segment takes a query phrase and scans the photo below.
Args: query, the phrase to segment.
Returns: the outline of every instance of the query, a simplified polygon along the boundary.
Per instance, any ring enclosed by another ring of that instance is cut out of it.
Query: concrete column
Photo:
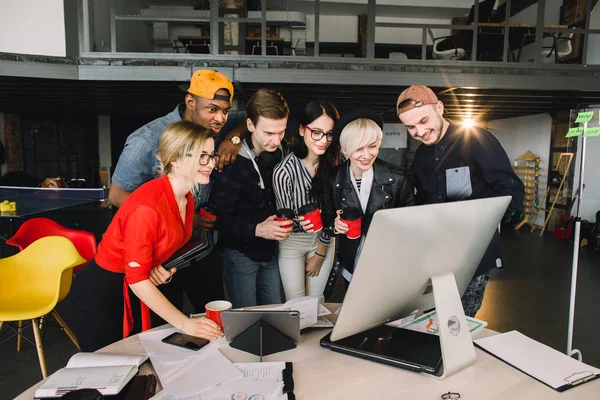
[[[99,161],[100,183],[108,188],[110,185],[110,171],[112,166],[111,147],[110,115],[98,115],[98,139]]]

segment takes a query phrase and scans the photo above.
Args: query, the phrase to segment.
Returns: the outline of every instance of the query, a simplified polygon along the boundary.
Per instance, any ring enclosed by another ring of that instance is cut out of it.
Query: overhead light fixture
[[[475,121],[474,120],[470,118],[467,118],[462,121],[462,123],[463,127],[468,128],[470,128],[474,126],[475,125]]]

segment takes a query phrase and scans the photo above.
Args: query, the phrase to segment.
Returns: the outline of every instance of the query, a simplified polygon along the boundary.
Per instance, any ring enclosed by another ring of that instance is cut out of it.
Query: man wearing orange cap
[[[230,112],[234,91],[232,82],[221,73],[211,70],[198,70],[192,75],[189,85],[183,85],[179,87],[187,93],[183,103],[178,105],[173,111],[142,126],[128,137],[114,172],[109,193],[109,200],[113,206],[119,207],[131,192],[146,182],[155,178],[159,163],[155,156],[158,150],[160,138],[166,127],[175,122],[183,120],[190,121],[213,131],[220,158],[218,169],[235,161],[242,140],[246,134],[244,119],[245,112]],[[218,255],[213,256],[203,260],[197,265],[181,270],[168,286],[161,284],[168,280],[175,271],[167,271],[160,267],[154,269],[151,277],[156,285],[160,284],[161,291],[180,310],[183,305],[182,292],[186,292],[195,310],[204,310],[204,306],[208,301],[223,298],[222,274]],[[213,234],[209,230],[213,229],[216,219],[201,217],[197,212],[194,219],[194,226],[210,244],[209,253],[214,246]],[[207,201],[210,190],[210,184],[200,186],[199,194],[195,198],[196,210]]]
[[[400,94],[397,103],[397,113],[400,120],[406,127],[411,136],[423,144],[417,148],[412,167],[416,192],[415,204],[429,204],[508,195],[512,197],[507,213],[518,211],[524,201],[524,185],[514,172],[506,153],[498,141],[491,132],[479,127],[464,128],[443,118],[444,106],[431,89],[425,86],[411,86]],[[470,284],[462,298],[464,311],[467,316],[475,316],[483,301],[484,292],[493,267],[503,267],[500,237],[496,232]]]

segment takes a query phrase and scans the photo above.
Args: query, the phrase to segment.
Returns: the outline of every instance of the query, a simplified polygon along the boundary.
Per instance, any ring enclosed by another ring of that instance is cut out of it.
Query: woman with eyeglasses
[[[307,295],[323,300],[323,293],[333,262],[333,245],[330,237],[322,230],[315,232],[314,228],[318,228],[318,223],[302,216],[304,206],[316,205],[317,210],[321,208],[325,177],[339,162],[339,148],[332,145],[332,130],[339,117],[337,110],[332,104],[326,101],[313,101],[306,106],[301,116],[298,129],[294,129],[290,142],[290,152],[274,170],[273,185],[278,209],[291,209],[298,218],[294,223],[293,232],[289,238],[279,242],[279,265],[282,282],[287,300]]]
[[[167,271],[160,265],[167,260],[190,239],[192,232],[194,205],[193,190],[197,190],[199,184],[206,184],[217,162],[211,131],[191,122],[181,121],[168,126],[161,137],[157,155],[160,162],[159,177],[139,187],[124,202],[115,215],[99,245],[96,257],[74,277],[71,297],[76,334],[82,351],[94,351],[139,331],[151,328],[150,310],[184,333],[207,339],[215,339],[223,335],[220,326],[206,318],[190,319],[168,301],[156,286],[164,282],[163,275],[171,276],[176,270]]]

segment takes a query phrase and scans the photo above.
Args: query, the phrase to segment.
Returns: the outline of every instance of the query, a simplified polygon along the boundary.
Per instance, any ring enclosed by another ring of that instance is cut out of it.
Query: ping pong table
[[[0,202],[6,200],[16,203],[16,211],[0,212],[0,222],[9,219],[9,227],[8,238],[14,234],[14,221],[18,219],[25,219],[34,215],[52,211],[76,207],[92,203],[99,203],[107,198],[106,191],[104,188],[79,188],[75,189],[65,188],[16,187],[8,186],[0,186]],[[3,244],[0,249],[3,254]],[[76,223],[78,225],[79,214]]]

